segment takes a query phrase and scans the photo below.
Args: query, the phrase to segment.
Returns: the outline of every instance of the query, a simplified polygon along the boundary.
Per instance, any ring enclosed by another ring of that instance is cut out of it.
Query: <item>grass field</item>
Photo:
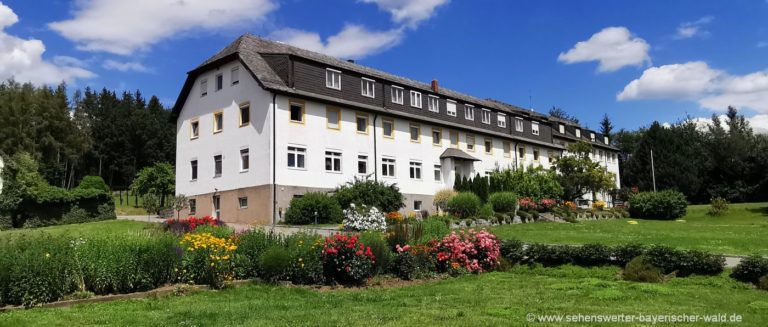
[[[720,217],[713,217],[706,214],[708,205],[689,206],[687,215],[682,219],[686,222],[630,219],[590,221],[573,224],[567,223],[540,223],[507,225],[490,228],[501,238],[516,238],[524,241],[535,242],[573,244],[593,243],[618,244],[633,242],[648,244],[662,244],[680,248],[698,249],[715,253],[739,255],[754,254],[768,255],[768,203],[754,203],[750,204],[732,204],[728,214]],[[639,224],[633,225],[626,222],[630,220],[635,220]]]
[[[6,238],[17,237],[24,235],[31,235],[37,233],[62,234],[67,234],[75,237],[93,235],[118,234],[130,232],[135,232],[150,229],[157,229],[162,227],[157,224],[152,223],[122,220],[110,220],[79,224],[61,225],[31,229],[19,229],[3,231],[0,232],[0,239]]]
[[[128,192],[122,192],[122,204],[120,198],[120,193],[113,193],[113,198],[115,206],[116,215],[121,216],[129,216],[146,215],[147,213],[145,209],[141,207],[143,202],[142,197],[138,197],[138,204],[136,204],[136,198],[132,196],[128,196]]]
[[[308,288],[253,285],[220,291],[205,291],[186,296],[112,302],[53,309],[35,309],[0,314],[0,326],[25,326],[29,325],[52,326],[93,325],[138,326],[284,326],[307,325],[336,326],[482,326],[486,325],[515,326],[528,324],[525,314],[687,314],[711,315],[723,313],[742,315],[743,321],[739,326],[768,326],[768,298],[765,292],[752,289],[725,276],[678,278],[664,284],[631,283],[617,280],[618,268],[585,268],[566,266],[558,268],[538,268],[518,267],[510,271],[460,277],[414,285],[383,289],[357,289],[334,291],[321,291]],[[549,324],[537,322],[529,325],[544,326]],[[618,323],[601,325],[642,325]]]

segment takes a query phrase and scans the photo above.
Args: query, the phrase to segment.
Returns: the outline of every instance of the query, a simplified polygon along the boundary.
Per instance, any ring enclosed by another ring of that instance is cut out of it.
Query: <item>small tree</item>
[[[177,223],[180,219],[180,212],[185,209],[189,208],[189,201],[185,195],[183,194],[178,194],[174,199],[172,206],[172,208],[176,211],[177,215]]]
[[[131,185],[131,190],[139,195],[144,196],[148,194],[155,194],[159,199],[161,208],[165,206],[165,196],[174,193],[175,189],[175,175],[173,166],[168,163],[158,163],[153,166],[143,168],[137,175]]]
[[[150,215],[153,213],[157,214],[161,207],[160,201],[157,195],[150,193],[148,193],[143,196],[143,208],[147,211],[148,215],[148,222],[150,219]]]
[[[609,190],[615,187],[615,178],[614,174],[609,172],[597,162],[590,160],[589,155],[592,150],[592,146],[588,143],[581,141],[568,146],[568,150],[569,154],[561,157],[556,160],[553,168],[557,173],[557,181],[563,188],[563,199],[573,201],[590,192],[594,193]]]

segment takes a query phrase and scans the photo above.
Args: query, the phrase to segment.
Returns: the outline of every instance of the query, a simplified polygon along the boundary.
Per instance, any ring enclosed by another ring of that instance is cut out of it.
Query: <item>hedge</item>
[[[290,205],[285,216],[285,222],[291,224],[303,225],[304,224],[311,224],[315,222],[315,215],[317,215],[317,222],[321,224],[332,223],[341,223],[343,218],[343,213],[342,208],[336,200],[323,193],[313,192],[309,192],[300,197],[295,198],[291,200]]]
[[[672,190],[665,190],[658,192],[641,192],[634,195],[629,199],[629,210],[631,217],[636,218],[667,220],[676,219],[685,216],[688,204],[684,195],[680,192]]]
[[[18,214],[10,216],[10,225],[15,228],[28,227],[39,227],[67,223],[78,223],[111,219],[116,219],[113,200],[110,194],[100,189],[90,188],[76,188],[68,191],[64,189],[47,185],[34,187],[30,195],[22,199],[15,210]],[[74,217],[76,218],[64,219],[67,217]]]

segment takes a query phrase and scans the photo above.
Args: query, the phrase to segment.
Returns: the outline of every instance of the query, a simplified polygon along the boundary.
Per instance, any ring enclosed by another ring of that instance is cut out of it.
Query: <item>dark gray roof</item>
[[[467,160],[472,161],[480,161],[480,159],[478,159],[457,148],[448,148],[440,155],[440,159],[451,158]]]

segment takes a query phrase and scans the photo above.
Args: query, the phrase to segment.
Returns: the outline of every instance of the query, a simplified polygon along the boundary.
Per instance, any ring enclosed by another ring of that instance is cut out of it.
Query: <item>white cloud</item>
[[[704,26],[712,22],[714,18],[713,16],[705,16],[695,21],[689,22],[685,22],[679,25],[675,37],[677,39],[684,39],[691,38],[697,35],[703,37],[709,35],[709,32],[703,29]]]
[[[715,111],[725,111],[729,105],[739,108],[748,108],[761,113],[768,113],[768,71],[761,71],[739,76],[731,75],[724,71],[711,68],[704,62],[698,61],[681,64],[674,64],[648,68],[639,78],[632,81],[616,96],[618,101],[642,99],[669,99],[697,101],[701,107]]]
[[[237,27],[242,28],[243,24],[263,21],[266,15],[278,6],[271,0],[135,0],[131,1],[117,0],[80,0],[75,2],[76,9],[71,19],[50,23],[49,27],[66,38],[77,43],[78,49],[89,51],[103,51],[127,56],[137,50],[148,48],[152,45],[181,33],[200,30],[212,31],[224,28]]]
[[[564,53],[560,53],[558,61],[568,64],[593,61],[599,61],[598,71],[603,72],[608,72],[615,71],[626,66],[641,66],[647,63],[650,64],[651,59],[648,53],[650,46],[645,40],[635,36],[625,27],[608,27],[591,36],[589,40],[579,42],[571,49]]]
[[[447,4],[450,0],[359,0],[366,3],[376,3],[379,9],[390,13],[394,22],[414,28],[421,22],[433,16],[437,7]]]
[[[761,134],[768,134],[768,115],[764,114],[760,114],[750,117],[745,117],[749,123],[754,133]],[[696,118],[692,118],[692,120],[696,125],[698,130],[707,132],[712,123],[711,117],[704,118],[702,117],[698,117]],[[718,116],[721,122],[721,126],[727,131],[730,127],[725,123],[727,120],[727,116],[723,114]]]
[[[12,78],[20,82],[30,82],[36,84],[57,84],[63,81],[72,83],[77,79],[94,77],[95,74],[82,67],[82,62],[74,58],[61,56],[53,58],[53,62],[43,59],[42,55],[45,51],[45,47],[42,41],[35,39],[23,39],[6,33],[5,28],[13,25],[18,21],[18,17],[11,8],[0,2],[0,80]]]
[[[108,70],[115,70],[123,72],[131,71],[138,72],[148,72],[151,70],[139,62],[133,61],[126,62],[122,62],[110,59],[107,59],[102,65],[102,67]]]
[[[271,38],[305,49],[322,53],[339,58],[345,58],[360,59],[366,56],[386,50],[396,45],[402,40],[403,32],[400,28],[386,31],[369,31],[364,26],[350,24],[345,26],[340,32],[335,35],[328,37],[324,43],[319,34],[311,32],[294,29],[282,29],[271,34]]]

